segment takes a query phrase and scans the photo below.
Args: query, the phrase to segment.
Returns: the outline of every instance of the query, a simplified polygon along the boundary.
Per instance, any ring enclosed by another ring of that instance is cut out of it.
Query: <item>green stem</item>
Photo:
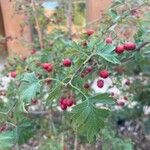
[[[84,67],[87,62],[95,55],[97,54],[91,54],[80,66],[72,76],[68,83],[68,84],[72,84],[72,81],[76,75],[77,73],[78,75],[78,73],[82,67]]]
[[[66,82],[65,84],[64,82],[59,80],[60,79],[52,78],[48,78],[40,80],[40,82],[45,82],[43,81],[51,80],[56,81],[65,86],[66,86]]]
[[[71,83],[70,82],[70,86],[75,89],[80,93],[87,99],[87,96],[79,89]]]

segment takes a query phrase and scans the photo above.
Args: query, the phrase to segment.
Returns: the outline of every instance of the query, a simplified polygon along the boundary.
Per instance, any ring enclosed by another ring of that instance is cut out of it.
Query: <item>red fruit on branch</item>
[[[87,29],[86,32],[87,35],[90,36],[93,34],[94,34],[95,31],[92,29]]]
[[[111,37],[107,37],[109,38],[105,38],[107,39],[105,40],[107,44],[112,44],[112,38]]]
[[[132,42],[128,42],[124,44],[124,49],[128,51],[130,51],[131,49],[131,51],[136,49],[136,44]]]
[[[128,97],[126,96],[124,96],[124,100],[128,100]]]
[[[102,80],[98,80],[97,82],[97,86],[100,88],[102,88],[104,85],[104,81]]]
[[[35,99],[31,101],[32,106],[33,105],[37,105],[38,104],[38,100]]]
[[[51,63],[47,69],[46,68],[47,72],[51,72],[53,69],[53,65]]]
[[[115,52],[118,54],[122,54],[124,51],[124,45],[120,45],[116,47]]]
[[[82,44],[83,46],[87,46],[88,45],[86,41],[85,40]]]
[[[92,66],[88,66],[86,69],[87,72],[89,73],[93,71],[93,67]]]
[[[67,108],[67,106],[65,105],[60,104],[60,106],[62,110],[66,110]]]
[[[14,78],[18,75],[17,74],[16,71],[12,71],[10,74],[11,77]]]
[[[131,80],[128,80],[124,83],[128,86],[131,84],[130,81]]]
[[[70,107],[74,104],[74,101],[70,99],[67,99],[66,102],[67,106]]]
[[[50,64],[48,63],[43,63],[42,65],[43,69],[48,69]]]
[[[85,89],[89,89],[90,88],[90,84],[89,83],[85,83],[84,86]]]
[[[109,72],[107,70],[103,70],[99,72],[99,76],[102,78],[107,79],[105,78],[109,77]]]
[[[72,61],[68,58],[67,58],[63,60],[63,66],[66,67],[70,67],[72,65]]]
[[[62,97],[60,100],[60,106],[62,110],[66,110],[68,106],[69,107],[70,107],[75,104],[73,100],[71,99]]]
[[[50,63],[44,63],[42,64],[43,70],[44,68],[47,72],[51,72],[53,69],[53,65]]]
[[[119,101],[118,100],[117,105],[122,107],[126,104],[122,101]]]

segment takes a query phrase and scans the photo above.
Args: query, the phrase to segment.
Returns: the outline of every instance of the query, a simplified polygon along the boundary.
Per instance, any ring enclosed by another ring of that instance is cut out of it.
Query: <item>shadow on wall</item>
[[[5,40],[1,40],[3,39],[4,36],[5,38],[5,32],[3,18],[2,14],[1,5],[0,6],[0,60],[1,58],[1,57],[5,57],[7,54],[7,49],[6,45]]]

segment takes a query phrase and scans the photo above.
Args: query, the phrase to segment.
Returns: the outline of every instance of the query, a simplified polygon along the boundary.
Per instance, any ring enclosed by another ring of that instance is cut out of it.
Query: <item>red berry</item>
[[[109,72],[107,70],[104,70],[100,71],[99,75],[100,77],[105,79],[109,76]]]
[[[111,37],[107,37],[109,38],[105,38],[107,39],[105,40],[107,44],[112,44],[112,38]]]
[[[124,45],[120,45],[116,47],[115,52],[118,54],[120,54],[124,52]]]
[[[83,46],[87,46],[87,42],[85,42],[87,41],[83,42]]]
[[[85,73],[81,73],[81,78],[84,78],[86,76]]]
[[[86,69],[87,72],[89,73],[93,71],[93,67],[92,66],[88,66]]]
[[[67,99],[62,97],[60,101],[60,104],[68,106],[67,105]]]
[[[128,42],[124,44],[124,49],[128,51],[130,51],[131,49],[131,51],[135,49],[136,49],[136,44],[131,42]]]
[[[63,60],[63,66],[66,67],[70,67],[72,65],[72,61],[68,58],[67,58]]]
[[[68,106],[64,105],[61,104],[60,106],[62,110],[66,110],[68,108],[66,107]]]
[[[85,89],[89,89],[90,87],[89,83],[85,83],[84,86]]]
[[[111,93],[112,98],[115,94],[114,92],[111,92]]]
[[[120,102],[117,102],[117,105],[122,107],[126,104],[122,101],[118,101]]]
[[[87,29],[86,32],[87,35],[90,36],[93,34],[94,34],[95,31],[92,29]]]
[[[46,70],[47,72],[51,72],[53,69],[53,65],[51,63],[48,68]]]
[[[67,106],[70,107],[74,104],[74,101],[70,99],[67,99],[66,102]]]
[[[44,68],[47,72],[51,72],[53,69],[53,65],[49,63],[44,63],[42,64],[43,70]]]
[[[17,75],[16,71],[12,71],[10,74],[12,78],[15,78]]]
[[[42,65],[43,69],[48,69],[50,64],[48,63],[43,63]]]
[[[130,80],[128,80],[124,83],[128,86],[130,85]]]
[[[97,86],[100,88],[102,88],[104,85],[104,81],[102,80],[98,80],[97,82]]]
[[[126,96],[124,96],[124,100],[128,100],[128,97]]]
[[[31,104],[33,105],[37,105],[38,104],[38,100],[34,99],[36,100],[32,100]]]
[[[31,52],[32,55],[36,53],[36,50],[34,49],[32,49]]]

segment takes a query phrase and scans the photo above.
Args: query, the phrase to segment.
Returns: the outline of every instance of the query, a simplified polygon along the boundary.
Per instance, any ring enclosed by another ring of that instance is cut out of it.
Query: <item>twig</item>
[[[67,83],[70,84],[72,83],[72,81],[76,75],[76,73],[77,75],[79,71],[80,73],[81,68],[85,66],[85,64],[96,54],[91,54],[79,67],[76,71],[72,76],[69,82]]]
[[[75,133],[74,146],[74,150],[78,150],[78,138],[76,133]]]
[[[31,5],[33,10],[34,20],[35,18],[36,27],[38,34],[40,46],[41,49],[45,48],[44,47],[44,45],[42,33],[39,23],[37,16],[35,3],[34,0],[32,0],[32,5]]]

